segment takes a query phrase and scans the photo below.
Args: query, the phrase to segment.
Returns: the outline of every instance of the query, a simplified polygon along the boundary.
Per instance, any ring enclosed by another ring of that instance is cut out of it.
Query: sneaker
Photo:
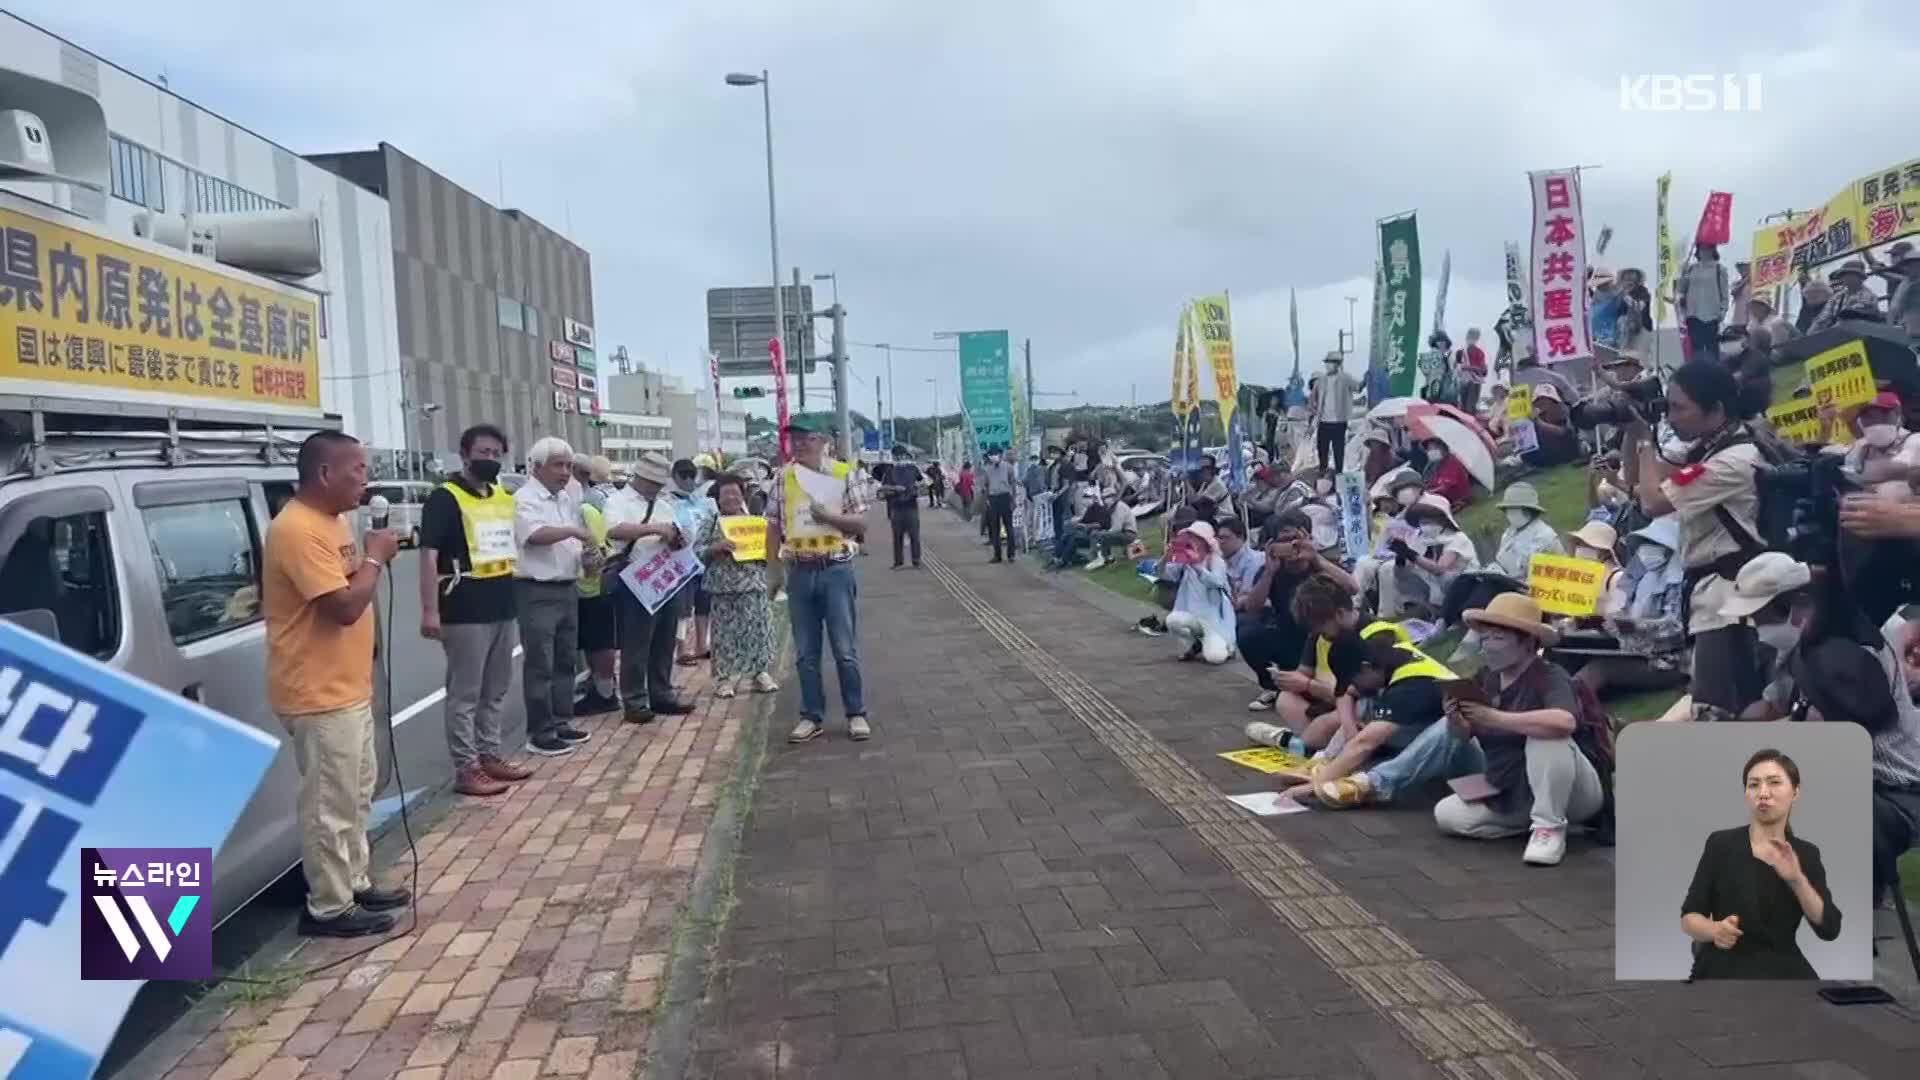
[[[790,732],[787,740],[791,743],[802,743],[810,741],[820,735],[824,726],[818,721],[808,718],[801,718]]]
[[[480,768],[488,776],[496,780],[510,782],[518,782],[530,779],[534,770],[507,762],[500,758],[483,754],[480,760]]]
[[[1086,563],[1084,569],[1089,572],[1096,571],[1107,565],[1109,560],[1103,557],[1097,557]]]
[[[1247,710],[1256,712],[1273,710],[1277,701],[1278,693],[1274,691],[1265,691],[1252,701],[1248,703]]]
[[[603,695],[595,688],[590,687],[587,693],[574,702],[574,713],[576,717],[593,716],[618,711],[622,706],[617,697]]]
[[[410,891],[403,887],[382,888],[377,886],[371,886],[367,889],[354,891],[354,900],[359,907],[372,912],[386,911],[406,906],[412,899]]]
[[[365,910],[357,905],[336,916],[325,919],[316,918],[304,910],[300,917],[298,931],[302,936],[333,937],[347,938],[382,934],[392,929],[395,921],[392,915]]]
[[[1166,632],[1159,620],[1153,617],[1147,617],[1137,621],[1136,630],[1144,635],[1154,637],[1164,636]]]
[[[787,600],[787,593],[785,589],[780,589],[773,596],[771,602],[776,604],[785,603]]]
[[[528,753],[551,757],[571,754],[574,750],[573,745],[559,739],[552,733],[545,733],[528,741],[525,748]]]
[[[1370,782],[1363,772],[1333,780],[1312,785],[1311,790],[1323,805],[1331,809],[1348,809],[1360,806],[1372,801],[1373,793]]]
[[[569,724],[563,722],[556,725],[551,733],[563,742],[571,744],[583,743],[591,739],[590,733],[573,727]]]
[[[1305,748],[1300,742],[1297,733],[1283,726],[1266,722],[1256,721],[1246,725],[1244,732],[1247,739],[1252,742],[1294,753],[1304,753]]]
[[[1531,832],[1523,857],[1524,863],[1537,866],[1551,866],[1559,864],[1564,857],[1566,846],[1565,828],[1535,827]]]
[[[777,693],[780,687],[767,672],[762,671],[756,674],[752,681],[752,688],[755,693],[766,694]]]
[[[848,733],[851,740],[858,741],[863,741],[871,737],[872,731],[868,719],[864,716],[853,716],[848,719]]]
[[[643,705],[629,705],[624,708],[623,722],[630,724],[641,725],[652,722],[657,716],[650,707]]]
[[[502,794],[509,790],[509,785],[489,775],[478,765],[461,769],[456,776],[454,788],[459,794],[476,797],[489,797]]]
[[[719,683],[715,689],[715,697],[722,699],[730,699],[736,696],[736,688],[733,680],[726,680]]]
[[[667,702],[654,706],[653,711],[661,715],[684,715],[691,714],[694,710],[694,706],[688,702],[675,700]]]

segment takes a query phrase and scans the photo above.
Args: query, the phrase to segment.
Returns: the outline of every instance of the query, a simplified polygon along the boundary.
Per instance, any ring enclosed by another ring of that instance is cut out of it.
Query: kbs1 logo
[[[1758,112],[1762,109],[1763,87],[1761,74],[1729,75],[1700,74],[1684,75],[1664,74],[1620,75],[1619,80],[1619,107],[1621,111],[1682,112]]]
[[[82,848],[81,973],[82,980],[206,980],[212,977],[211,918],[202,887],[211,880],[212,850],[206,848]]]

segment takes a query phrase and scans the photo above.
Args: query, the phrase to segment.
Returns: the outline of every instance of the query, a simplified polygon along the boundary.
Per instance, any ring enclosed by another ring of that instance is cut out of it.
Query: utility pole
[[[802,307],[801,272],[796,266],[792,271],[796,314],[794,336],[794,346],[788,353],[789,358],[798,365],[798,389],[802,410],[806,410],[806,368],[809,358],[803,352],[807,335],[805,330],[811,326],[812,313]]]
[[[1038,421],[1037,415],[1034,408],[1034,398],[1035,394],[1032,364],[1031,339],[1026,337],[1023,344],[1025,359],[1025,374],[1028,420],[1030,430]],[[1020,456],[1025,457],[1028,451],[1028,447],[1022,446],[1020,450]]]
[[[847,353],[845,335],[845,310],[836,301],[831,307],[833,384],[835,404],[843,461],[854,461],[850,423],[847,378]]]
[[[875,375],[875,394],[876,410],[874,416],[876,431],[884,431],[882,425],[886,418],[885,404],[881,387],[881,376]],[[885,448],[890,452],[892,443]]]

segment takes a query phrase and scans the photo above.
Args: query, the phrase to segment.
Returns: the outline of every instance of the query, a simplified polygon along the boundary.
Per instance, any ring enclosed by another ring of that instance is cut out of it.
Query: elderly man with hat
[[[676,646],[685,588],[650,612],[623,583],[617,585],[621,647],[620,679],[626,723],[650,724],[657,715],[681,715],[691,712],[691,706],[676,697],[672,683]],[[605,511],[607,534],[614,552],[607,571],[611,582],[626,565],[646,562],[667,551],[686,547],[694,538],[683,534],[675,519],[681,498],[674,487],[672,462],[656,451],[647,451],[632,465],[629,485],[610,496]]]
[[[1889,296],[1887,316],[1889,321],[1901,327],[1910,335],[1920,339],[1920,249],[1912,242],[1903,240],[1892,245],[1888,252],[1888,262],[1884,267],[1875,263],[1875,272],[1888,282]],[[1864,253],[1869,261],[1873,261],[1870,251]]]
[[[1810,327],[1810,332],[1817,332],[1834,326],[1843,321],[1884,322],[1884,317],[1880,309],[1880,299],[1867,284],[1867,265],[1861,260],[1850,260],[1829,274],[1832,296]]]
[[[1794,328],[1774,308],[1769,296],[1755,296],[1746,305],[1748,317],[1746,325],[1749,343],[1767,353],[1786,346],[1795,334]]]
[[[1531,483],[1517,481],[1509,487],[1497,505],[1505,515],[1507,526],[1500,539],[1494,560],[1497,569],[1509,577],[1522,581],[1528,579],[1533,556],[1539,554],[1565,555],[1565,549],[1558,534],[1547,520],[1536,490]]]
[[[1346,438],[1352,411],[1355,381],[1344,369],[1345,355],[1337,350],[1325,354],[1323,372],[1312,379],[1309,395],[1309,414],[1316,423],[1316,452],[1320,470],[1325,473],[1330,468],[1336,472],[1344,468]]]
[[[1920,435],[1907,428],[1902,399],[1893,391],[1881,390],[1870,401],[1859,407],[1854,419],[1857,437],[1845,451],[1842,470],[1867,490],[1895,499],[1906,499],[1910,493],[1910,480],[1920,476]]]
[[[1485,665],[1474,680],[1481,702],[1452,697],[1447,704],[1449,727],[1456,740],[1475,739],[1486,759],[1485,778],[1493,794],[1471,801],[1456,793],[1445,797],[1434,809],[1435,821],[1442,833],[1485,840],[1528,834],[1523,861],[1533,865],[1556,865],[1565,856],[1567,828],[1596,819],[1606,807],[1606,792],[1600,769],[1610,764],[1611,733],[1591,720],[1605,715],[1587,711],[1571,677],[1541,653],[1558,639],[1555,631],[1544,623],[1538,603],[1525,593],[1505,593],[1463,616],[1477,632]]]

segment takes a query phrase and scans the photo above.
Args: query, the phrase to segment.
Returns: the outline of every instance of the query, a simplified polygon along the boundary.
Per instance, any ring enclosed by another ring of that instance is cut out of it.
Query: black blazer
[[[1743,936],[1731,950],[1723,950],[1709,943],[1696,942],[1692,979],[1814,979],[1819,977],[1794,940],[1805,915],[1789,887],[1770,866],[1753,856],[1747,826],[1717,831],[1708,836],[1683,904],[1683,914],[1699,914],[1715,920],[1738,914]],[[1824,916],[1812,929],[1819,939],[1832,942],[1840,933],[1841,913],[1832,901],[1818,847],[1794,835],[1789,828],[1787,839],[1794,849],[1808,883],[1823,900]]]

